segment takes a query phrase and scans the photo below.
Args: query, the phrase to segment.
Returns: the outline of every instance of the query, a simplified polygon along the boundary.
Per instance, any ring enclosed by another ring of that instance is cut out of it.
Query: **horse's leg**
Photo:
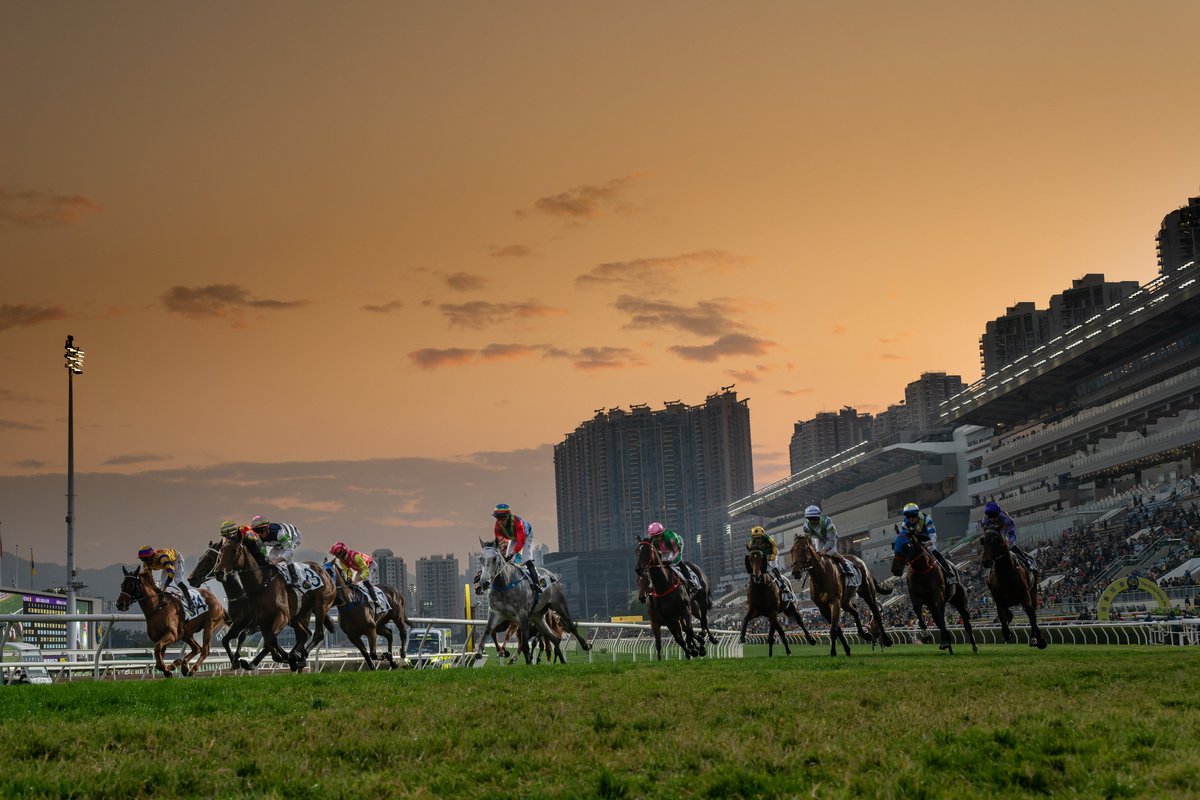
[[[863,629],[861,617],[852,601],[846,604],[844,608],[852,617],[856,626],[857,633],[867,642],[873,642],[873,637],[870,632]]]
[[[838,640],[842,643],[843,649],[846,655],[850,656],[850,648],[840,623],[841,609],[839,604],[835,603],[830,606],[831,643],[831,655],[836,657],[836,651]]]
[[[998,616],[1001,626],[1003,640],[1007,643],[1012,643],[1015,638],[1009,626],[1013,616],[1011,609],[1007,606],[1003,606],[997,605]]]
[[[222,645],[228,656],[231,668],[237,669],[240,656],[240,649],[245,637],[245,631],[249,623],[240,621],[233,624],[228,627],[226,633],[222,638]],[[237,648],[236,652],[230,648],[230,642],[237,636]]]
[[[882,609],[877,598],[874,583],[866,583],[860,590],[860,595],[864,600],[872,614],[874,624],[872,632],[883,648],[890,647],[893,643],[884,627]]]
[[[373,671],[375,668],[373,654],[369,653],[367,647],[363,644],[364,634],[359,633],[352,636],[348,636],[351,642],[361,654],[363,658],[368,670]]]
[[[168,667],[164,661],[163,655],[167,647],[175,641],[171,633],[169,631],[159,640],[155,644],[154,650],[156,666],[162,673],[165,677],[172,678],[172,671],[173,667]]]
[[[1048,644],[1044,639],[1037,624],[1036,604],[1024,603],[1023,607],[1030,620],[1031,632],[1030,646],[1034,646],[1040,649],[1045,649]]]
[[[784,610],[785,615],[795,621],[800,627],[805,636],[807,643],[811,646],[815,646],[817,642],[816,638],[809,632],[802,617],[793,603],[788,603]]]
[[[377,633],[385,639],[387,644],[385,655],[391,669],[396,669],[398,665],[392,656],[393,638],[391,631],[386,621],[381,625],[377,625],[376,629]]]
[[[923,611],[924,605],[923,601],[914,593],[910,592],[910,602],[920,630],[922,643],[932,643],[932,637],[928,630]]]
[[[577,640],[581,649],[585,652],[590,651],[592,647],[586,636],[581,633],[576,622],[569,612],[564,597],[561,602],[557,599],[551,604],[551,608],[555,611],[561,620],[563,629],[570,632]]]
[[[186,655],[181,656],[180,670],[182,675],[186,677],[191,675],[192,669],[189,665],[190,659],[200,652],[201,648],[199,644],[196,640],[194,631],[187,631],[183,637],[183,641],[188,645],[189,649]]]
[[[786,655],[790,656],[791,652],[789,644],[786,637],[786,634],[778,618],[778,612],[769,615],[769,621],[772,628],[777,631],[780,639],[784,647]]]
[[[935,600],[930,606],[931,615],[941,635],[941,641],[939,645],[939,649],[948,651],[948,653],[953,654],[953,638],[945,623],[945,606]]]
[[[978,654],[978,648],[974,637],[966,602],[965,591],[960,584],[958,585],[951,601],[954,606],[960,615],[961,621],[964,627],[966,637],[971,646],[974,653]]]
[[[662,648],[661,625],[652,614],[651,623],[651,629],[654,636],[657,660],[662,661]]]
[[[746,634],[749,624],[755,616],[755,611],[753,607],[748,606],[748,609],[742,623],[739,637],[739,643],[744,644],[746,640]]]
[[[672,636],[680,648],[684,651],[685,655],[689,661],[692,657],[692,649],[689,639],[685,639],[683,628],[680,618],[677,617],[667,622],[668,628]]]

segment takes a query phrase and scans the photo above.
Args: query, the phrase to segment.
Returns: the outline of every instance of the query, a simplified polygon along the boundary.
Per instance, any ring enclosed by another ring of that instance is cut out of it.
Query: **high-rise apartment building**
[[[382,548],[373,551],[371,555],[375,563],[375,578],[379,583],[395,587],[404,597],[409,613],[413,613],[412,609],[413,599],[410,595],[408,576],[406,565],[403,557],[395,557],[393,550]]]
[[[1004,315],[986,323],[985,331],[980,340],[981,363],[985,375],[992,374],[1006,364],[1044,344],[1050,339],[1050,319],[1048,310],[1038,309],[1033,302],[1021,302],[1006,309]]]
[[[796,422],[789,448],[790,469],[793,474],[862,442],[872,439],[873,420],[870,414],[859,414],[856,409],[847,406],[836,412],[819,412],[810,420]]]
[[[1200,197],[1189,198],[1187,205],[1169,213],[1163,219],[1160,230],[1156,238],[1160,274],[1171,272],[1200,257]]]
[[[727,390],[708,396],[702,404],[691,406],[675,400],[656,412],[644,405],[600,411],[554,447],[559,544],[562,553],[628,550],[652,521],[658,521],[682,535],[686,557],[716,576],[731,567],[733,559],[726,518],[726,505],[753,491],[749,410],[746,400],[739,401],[735,392]]]
[[[910,425],[921,431],[927,431],[936,426],[941,404],[964,389],[964,384],[960,375],[949,375],[944,372],[927,372],[920,375],[919,379],[908,384],[905,389],[905,406],[908,411]]]
[[[1103,274],[1091,273],[1072,281],[1072,287],[1051,297],[1049,305],[1049,335],[1051,339],[1063,334],[1106,310],[1110,306],[1137,291],[1140,287],[1138,281],[1106,281]]]
[[[416,563],[416,608],[410,612],[413,616],[445,618],[461,618],[465,612],[463,590],[461,585],[458,559],[451,554],[419,558]]]

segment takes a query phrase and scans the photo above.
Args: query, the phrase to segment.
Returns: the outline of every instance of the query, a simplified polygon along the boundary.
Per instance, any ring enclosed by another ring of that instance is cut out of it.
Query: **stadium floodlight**
[[[76,591],[79,585],[77,581],[74,560],[74,538],[73,534],[74,512],[74,459],[73,436],[73,376],[83,374],[84,351],[74,345],[74,337],[68,334],[65,344],[65,367],[68,372],[68,459],[67,468],[68,476],[66,525],[67,523],[67,614],[76,614]],[[68,622],[68,633],[67,650],[74,650],[78,645],[78,622]],[[68,658],[73,661],[73,655]]]

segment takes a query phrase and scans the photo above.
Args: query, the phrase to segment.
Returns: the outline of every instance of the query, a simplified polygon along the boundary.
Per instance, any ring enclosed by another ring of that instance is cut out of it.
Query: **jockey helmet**
[[[235,522],[229,520],[221,521],[220,528],[220,534],[222,538],[227,538],[238,533],[241,527]]]
[[[815,505],[811,505],[806,508],[805,513],[806,518],[819,518],[821,515],[821,510],[819,506]]]
[[[653,522],[648,526],[647,533],[650,536],[661,535],[665,529],[663,525],[659,522]]]
[[[270,526],[270,521],[266,516],[258,515],[253,518],[250,525],[251,528],[256,530],[262,528],[266,528]]]
[[[499,503],[494,507],[493,515],[498,518],[502,518],[511,515],[511,509],[507,503]]]
[[[145,545],[140,548],[138,552],[138,558],[144,561],[153,557],[155,550],[151,545]]]
[[[750,532],[751,536],[763,536],[767,534],[763,526],[759,526],[752,527]]]
[[[910,502],[903,507],[903,516],[916,516],[920,514],[920,509],[918,505]]]
[[[344,543],[340,542],[336,542],[329,551],[331,555],[338,557],[342,557],[347,553],[348,549]]]
[[[994,516],[1001,514],[1001,509],[998,503],[994,502],[990,502],[985,505],[984,511],[985,515]]]

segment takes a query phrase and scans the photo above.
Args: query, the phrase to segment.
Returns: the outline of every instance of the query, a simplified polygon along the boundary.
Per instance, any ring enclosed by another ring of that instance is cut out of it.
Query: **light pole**
[[[69,615],[76,613],[76,577],[74,559],[73,525],[74,521],[74,464],[73,441],[73,376],[83,374],[84,351],[74,345],[73,336],[68,335],[65,344],[65,367],[68,372],[68,459],[67,514],[66,518],[67,530],[67,607]],[[69,622],[68,627],[68,649],[74,649],[78,639],[78,622]]]

